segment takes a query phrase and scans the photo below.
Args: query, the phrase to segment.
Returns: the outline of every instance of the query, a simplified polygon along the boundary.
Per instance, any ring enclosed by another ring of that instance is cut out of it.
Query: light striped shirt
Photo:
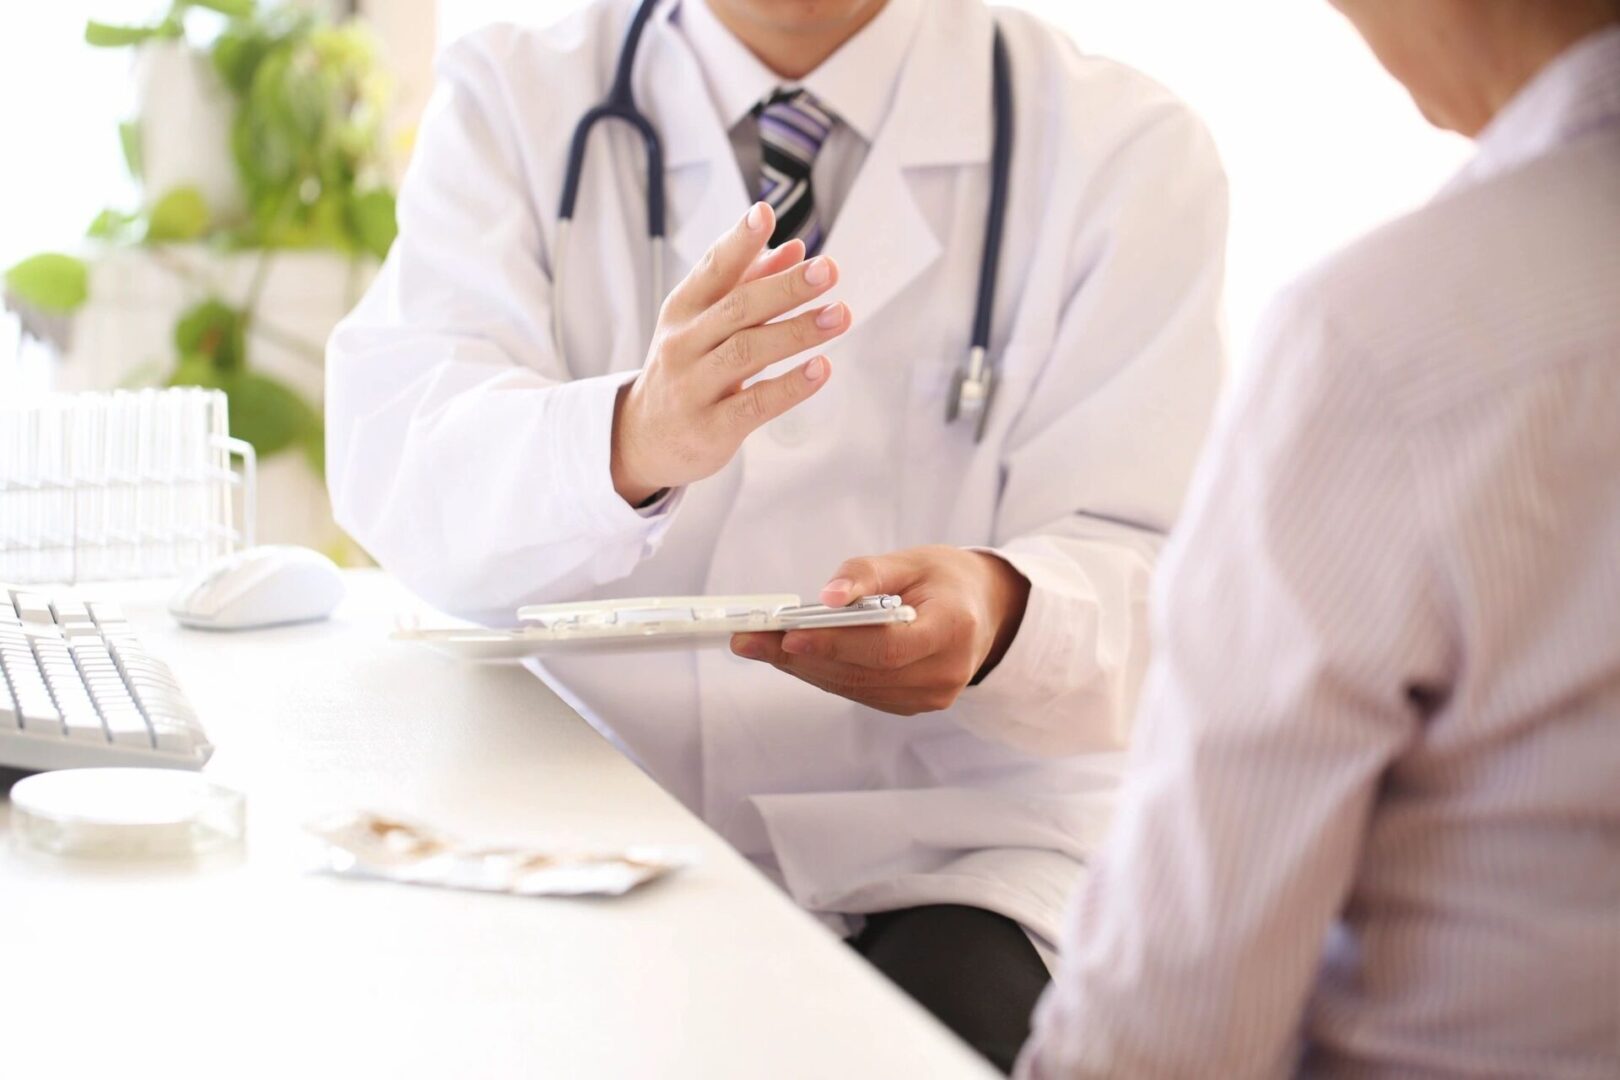
[[[1376,233],[1307,277],[1275,305],[1258,358],[1230,397],[1157,587],[1155,664],[1146,685],[1130,777],[1113,831],[1072,914],[1061,973],[1042,1005],[1022,1069],[1026,1076],[1321,1076],[1620,1077],[1620,26],[1580,42],[1523,89],[1482,136],[1476,161],[1429,207]]]

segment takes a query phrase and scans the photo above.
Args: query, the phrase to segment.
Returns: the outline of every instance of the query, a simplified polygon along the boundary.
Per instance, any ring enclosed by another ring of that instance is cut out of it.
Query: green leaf
[[[223,379],[223,387],[229,398],[229,421],[232,434],[251,443],[261,458],[266,458],[312,437],[310,433],[321,424],[320,417],[314,406],[286,384],[258,372],[242,371]]]
[[[142,138],[139,119],[130,119],[119,124],[119,134],[124,160],[132,179],[141,180],[144,171]]]
[[[350,246],[350,237],[347,202],[341,192],[334,190],[322,195],[307,209],[305,246],[344,250]]]
[[[189,6],[205,8],[231,17],[244,18],[252,15],[255,9],[254,0],[188,0]]]
[[[139,214],[108,208],[100,212],[88,228],[86,235],[90,238],[114,243],[135,240],[140,218]]]
[[[219,372],[203,357],[182,357],[167,381],[168,386],[193,386],[211,389],[222,389],[224,380]]]
[[[326,446],[324,424],[319,416],[315,416],[313,422],[300,437],[299,444],[305,460],[318,477],[324,480],[325,476]]]
[[[191,186],[183,186],[166,193],[153,207],[149,216],[146,238],[149,242],[176,242],[193,240],[201,236],[208,229],[210,214],[206,200],[199,190]]]
[[[270,46],[268,38],[254,29],[245,28],[239,31],[227,29],[215,41],[212,56],[215,67],[225,84],[239,98],[245,96],[251,87],[254,74]]]
[[[94,47],[115,48],[136,45],[163,35],[164,27],[132,26],[109,24],[92,20],[87,22],[85,30],[85,42]]]
[[[83,305],[89,294],[89,272],[87,264],[79,259],[62,254],[48,253],[28,258],[10,268],[4,276],[5,287],[13,295],[37,309],[46,313],[65,314],[73,312]]]
[[[179,354],[184,358],[204,361],[223,374],[239,371],[246,364],[246,316],[239,310],[216,298],[203,301],[182,313],[174,329],[174,343]]]
[[[396,206],[395,196],[388,189],[374,189],[356,197],[351,204],[350,223],[353,234],[360,248],[381,260],[386,257],[397,235]]]

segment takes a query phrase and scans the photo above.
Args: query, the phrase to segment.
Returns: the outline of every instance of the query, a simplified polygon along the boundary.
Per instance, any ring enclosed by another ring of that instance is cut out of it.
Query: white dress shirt
[[[758,123],[752,109],[780,89],[806,89],[836,120],[812,166],[812,184],[818,216],[825,231],[830,229],[864,162],[869,147],[886,116],[919,21],[922,0],[888,0],[880,14],[802,80],[784,79],[769,69],[715,17],[706,0],[683,0],[675,19],[699,63],[715,108],[728,130],[746,189],[757,198],[762,158]]]
[[[1482,136],[1476,161],[1427,209],[1380,230],[1307,277],[1274,307],[1257,361],[1228,401],[1155,593],[1155,650],[1120,815],[1070,919],[1063,970],[1044,1003],[1021,1070],[1028,1076],[1423,1076],[1612,1078],[1620,1075],[1620,27],[1580,42],[1519,93]]]

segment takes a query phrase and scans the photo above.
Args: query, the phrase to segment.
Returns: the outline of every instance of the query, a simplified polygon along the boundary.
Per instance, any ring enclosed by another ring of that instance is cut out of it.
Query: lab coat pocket
[[[1001,486],[1000,465],[1003,444],[1012,421],[1022,408],[1029,384],[1029,351],[1007,350],[997,367],[996,386],[982,440],[976,438],[977,418],[963,413],[950,421],[946,415],[967,358],[965,346],[919,360],[913,365],[907,411],[903,427],[901,517],[909,532],[908,544],[945,543],[959,545],[992,544],[996,509]]]

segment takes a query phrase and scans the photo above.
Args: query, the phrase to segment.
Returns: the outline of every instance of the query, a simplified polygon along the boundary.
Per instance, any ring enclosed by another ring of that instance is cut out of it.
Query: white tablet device
[[[553,653],[667,650],[722,646],[737,632],[763,632],[911,623],[916,613],[897,596],[868,596],[841,608],[801,604],[799,596],[787,594],[739,596],[645,598],[529,606],[517,611],[523,627],[511,630],[476,628],[401,628],[392,635],[397,640],[418,642],[464,660],[518,659]]]

